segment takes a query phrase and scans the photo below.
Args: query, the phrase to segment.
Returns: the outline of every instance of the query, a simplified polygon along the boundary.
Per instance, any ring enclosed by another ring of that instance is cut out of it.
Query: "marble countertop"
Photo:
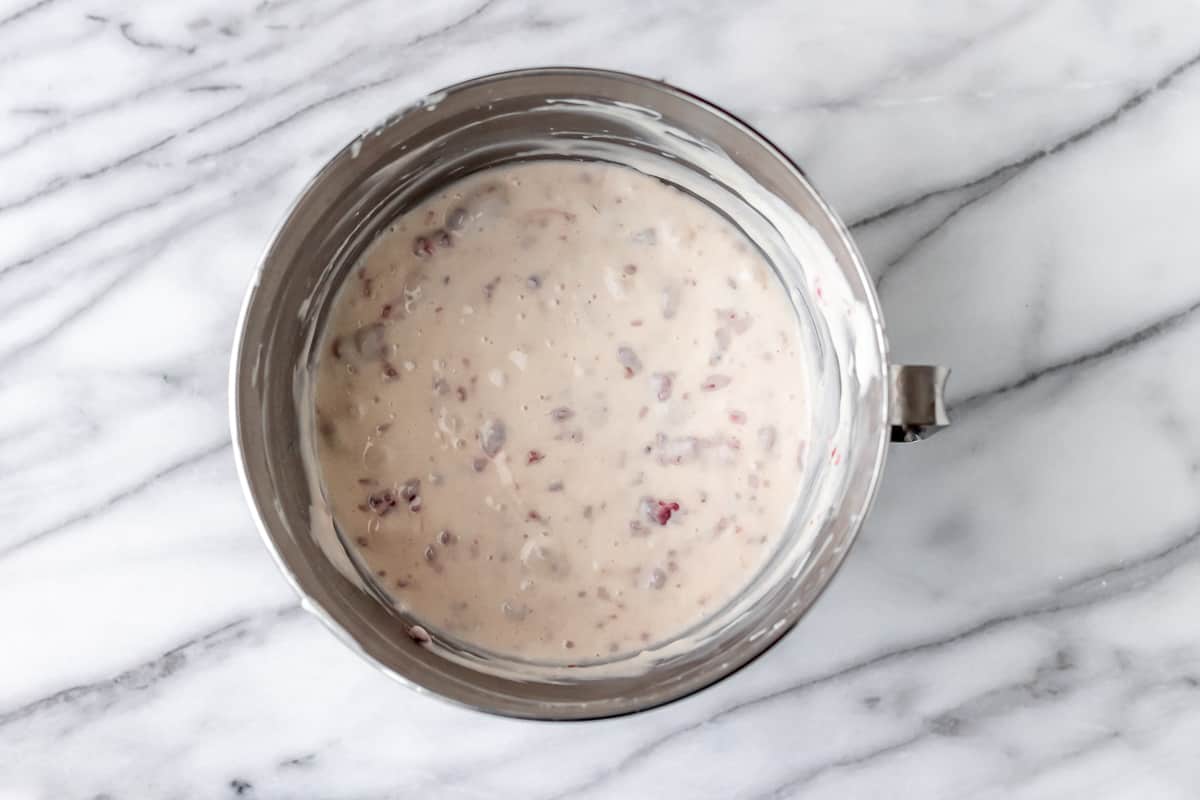
[[[1200,792],[1200,221],[1200,6],[1192,0],[931,3],[914,0],[687,2],[284,0],[3,0],[0,4],[0,798],[875,798],[1192,798]],[[258,538],[235,477],[226,412],[226,371],[236,312],[258,256],[292,197],[325,159],[363,128],[432,89],[482,72],[553,62],[612,67],[669,79],[741,114],[792,154],[850,223],[878,281],[896,359],[949,363],[955,428],[926,444],[893,448],[878,504],[838,579],[793,633],[744,671],[693,698],[630,718],[566,725],[519,722],[458,710],[394,684],[359,661],[298,606]]]

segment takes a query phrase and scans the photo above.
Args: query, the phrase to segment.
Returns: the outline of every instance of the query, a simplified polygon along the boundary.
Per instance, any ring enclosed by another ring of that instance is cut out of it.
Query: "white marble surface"
[[[757,798],[992,797],[1188,798],[1200,795],[1200,25],[1196,0],[1154,0],[634,2],[302,0],[3,0],[0,4],[0,798]],[[326,157],[364,127],[429,90],[481,72],[546,62],[610,66],[670,79],[745,115],[798,160],[853,226],[879,282],[897,358],[951,363],[956,429],[927,444],[893,450],[878,506],[834,586],[780,646],[731,679],[688,700],[632,718],[570,725],[527,724],[457,710],[394,685],[354,658],[298,606],[259,542],[238,488],[228,441],[225,374],[236,310],[257,257],[289,200]]]

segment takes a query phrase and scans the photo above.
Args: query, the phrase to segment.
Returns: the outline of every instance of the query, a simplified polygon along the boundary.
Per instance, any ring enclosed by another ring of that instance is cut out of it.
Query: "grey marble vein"
[[[48,712],[69,708],[74,718],[70,724],[82,724],[107,710],[131,693],[148,692],[183,669],[194,666],[196,661],[236,646],[253,636],[260,636],[276,623],[296,616],[300,607],[293,605],[263,613],[239,618],[186,640],[156,658],[129,668],[112,677],[62,690],[52,695],[35,699],[13,709],[0,712],[0,729]]]
[[[968,414],[980,406],[1011,393],[1019,391],[1045,378],[1070,372],[1099,363],[1133,349],[1192,322],[1200,307],[1200,300],[1196,300],[1127,334],[1096,348],[1060,361],[1040,366],[1016,379],[956,401],[951,408],[951,414]]]
[[[135,47],[152,50],[174,50],[189,55],[196,52],[196,45],[180,45],[143,37],[135,33],[133,22],[123,22],[118,25],[118,29],[122,37]]]
[[[57,1],[55,0],[36,0],[36,1],[22,8],[20,8],[0,18],[0,27],[3,27],[22,19]]]
[[[87,237],[127,218],[158,207],[165,202],[176,199],[195,190],[203,180],[184,183],[146,201],[113,212],[80,229],[71,232],[66,236],[56,240],[36,252],[8,264],[0,265],[0,280],[6,279],[11,273],[33,264]],[[2,306],[0,312],[12,309],[8,306]]]
[[[1171,69],[1148,86],[1136,91],[1113,110],[1080,129],[1044,148],[1003,164],[982,175],[960,184],[931,190],[849,223],[852,229],[863,228],[905,212],[931,199],[945,195],[979,188],[979,192],[955,207],[932,227],[923,232],[918,238],[887,265],[876,279],[881,284],[889,272],[908,257],[922,244],[968,207],[997,191],[1029,167],[1085,141],[1115,124],[1124,116],[1169,86],[1174,81],[1200,63],[1200,53],[1196,53]]]
[[[78,183],[94,180],[122,167],[135,162],[143,157],[160,149],[175,139],[177,134],[169,134],[106,163],[76,173],[56,176],[40,189],[7,201],[0,202],[0,213],[15,210],[59,192]]]
[[[118,504],[137,497],[141,493],[157,485],[166,478],[177,474],[206,461],[216,455],[228,453],[231,441],[223,440],[174,461],[112,495],[98,504],[81,510],[50,526],[25,535],[18,540],[0,545],[0,560],[45,538],[59,534],[82,522],[93,520]]]
[[[885,744],[867,749],[862,752],[850,755],[844,758],[806,770],[801,774],[788,777],[786,781],[763,794],[755,795],[751,800],[774,800],[795,796],[803,787],[827,773],[843,769],[859,767],[872,761],[904,750],[922,741],[932,734],[926,731],[922,731]]]

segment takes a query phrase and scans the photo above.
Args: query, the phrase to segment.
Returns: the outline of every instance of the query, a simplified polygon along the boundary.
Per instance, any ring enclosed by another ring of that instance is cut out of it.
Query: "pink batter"
[[[805,381],[796,321],[785,291],[764,259],[729,222],[682,192],[626,167],[545,160],[476,174],[452,186],[399,219],[370,247],[341,291],[323,338],[315,399],[322,478],[338,525],[380,587],[432,632],[513,657],[567,663],[620,656],[678,636],[731,599],[750,581],[783,534],[796,496],[804,441]]]

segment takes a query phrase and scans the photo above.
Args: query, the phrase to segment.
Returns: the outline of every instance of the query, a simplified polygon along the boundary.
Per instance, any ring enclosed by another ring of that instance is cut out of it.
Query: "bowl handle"
[[[889,369],[890,395],[889,421],[892,442],[911,442],[923,440],[950,424],[944,396],[945,385],[950,372],[947,367],[930,365],[891,365]]]

